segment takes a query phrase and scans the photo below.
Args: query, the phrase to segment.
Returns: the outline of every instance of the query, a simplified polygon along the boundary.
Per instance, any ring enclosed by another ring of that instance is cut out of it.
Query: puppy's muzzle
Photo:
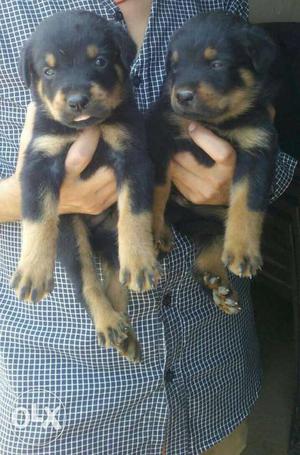
[[[175,96],[178,103],[183,106],[187,106],[191,104],[192,104],[193,100],[194,100],[195,94],[192,90],[186,89],[179,89],[175,92]]]
[[[89,102],[89,98],[87,95],[81,94],[77,93],[79,94],[74,94],[70,95],[67,99],[67,103],[72,112],[78,113],[81,113],[87,106]]]

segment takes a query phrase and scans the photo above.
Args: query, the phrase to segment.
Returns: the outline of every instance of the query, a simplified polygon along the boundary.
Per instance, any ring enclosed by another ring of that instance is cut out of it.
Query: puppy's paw
[[[126,285],[130,289],[137,292],[143,292],[155,287],[160,277],[158,264],[155,255],[154,248],[152,248],[147,251],[139,250],[131,250],[130,254],[125,258],[120,258],[120,271],[119,278],[122,285]]]
[[[132,330],[131,326],[128,319],[127,315],[114,311],[112,308],[109,312],[103,313],[101,319],[94,321],[97,334],[98,338],[98,342],[99,346],[107,348],[113,347],[118,349],[118,348],[128,337]]]
[[[130,329],[129,329],[127,338],[118,345],[117,348],[121,355],[125,357],[131,362],[136,363],[140,363],[141,361],[141,351],[139,343],[136,337],[135,333],[132,328]]]
[[[231,288],[227,282],[223,284],[220,277],[209,273],[204,273],[203,278],[203,284],[208,288],[212,290],[213,299],[218,308],[223,312],[230,315],[236,314],[240,312],[241,308],[238,303],[238,296],[235,290]]]
[[[20,263],[11,280],[11,286],[15,291],[18,299],[34,303],[38,302],[48,295],[52,291],[54,286],[53,273],[53,264],[44,259],[41,262],[39,267],[34,267],[30,264]]]
[[[231,272],[240,277],[252,278],[262,267],[263,262],[259,247],[256,245],[254,245],[250,242],[246,242],[242,245],[237,243],[232,242],[231,244],[225,244],[224,250],[222,256],[222,262]]]

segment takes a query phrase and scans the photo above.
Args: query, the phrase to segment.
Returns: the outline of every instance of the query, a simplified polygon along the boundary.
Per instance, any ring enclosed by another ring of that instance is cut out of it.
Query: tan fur
[[[243,68],[242,67],[239,71],[241,77],[246,87],[250,88],[254,86],[255,84],[255,79],[253,74],[250,70]]]
[[[125,182],[118,198],[119,217],[118,226],[119,254],[120,266],[120,270],[121,282],[124,274],[129,273],[128,286],[133,290],[140,290],[138,284],[138,279],[141,273],[144,274],[145,282],[142,290],[146,290],[152,287],[149,279],[150,275],[157,275],[156,266],[156,262],[152,232],[152,214],[149,212],[134,214],[132,210],[130,190],[129,186]]]
[[[172,53],[171,57],[171,61],[174,63],[177,63],[179,59],[179,55],[177,50],[176,50]]]
[[[237,275],[241,274],[240,269],[240,265],[243,261],[245,257],[248,257],[252,266],[256,269],[261,260],[260,247],[260,242],[263,224],[263,213],[251,210],[248,207],[249,183],[247,177],[240,182],[233,186],[231,193],[230,205],[228,211],[228,216],[225,234],[224,250],[222,259],[225,264],[228,257],[232,257],[232,261],[228,268]],[[241,275],[246,276],[252,275],[251,271],[248,266],[247,270]],[[257,271],[255,269],[253,273]]]
[[[53,276],[55,257],[56,259],[56,246],[58,231],[58,227],[57,202],[51,193],[44,195],[43,206],[43,214],[41,220],[35,222],[24,219],[22,223],[22,246],[21,255],[16,273],[21,277],[18,285],[15,290],[19,296],[23,287],[28,287],[28,291],[24,299],[31,300],[31,289],[37,289],[38,300],[42,299],[48,292],[48,284]]]
[[[33,142],[32,147],[34,151],[41,152],[45,153],[51,156],[54,156],[58,154],[63,150],[65,146],[75,141],[78,136],[75,132],[75,134],[66,136],[62,136],[49,134],[37,137]]]
[[[37,91],[45,106],[54,119],[60,122],[61,120],[61,113],[65,108],[65,97],[62,91],[60,89],[57,93],[52,101],[44,95],[43,84],[41,80],[39,80],[37,84]]]
[[[205,59],[208,60],[212,60],[216,58],[217,54],[217,50],[214,48],[209,46],[205,49],[203,54]]]
[[[122,85],[120,83],[115,85],[115,87],[110,91],[105,90],[99,85],[93,82],[91,84],[90,92],[94,100],[104,105],[107,109],[114,110],[122,101],[124,97],[124,93]]]
[[[73,224],[80,258],[82,279],[83,293],[87,303],[89,311],[93,320],[97,332],[105,336],[106,342],[106,347],[111,346],[109,339],[109,328],[119,331],[119,327],[122,322],[125,322],[124,315],[120,314],[114,310],[111,304],[102,289],[99,278],[97,277],[93,263],[91,247],[88,240],[88,236],[86,228],[84,224],[80,218],[75,216],[73,219]]]
[[[227,275],[225,268],[221,261],[221,258],[223,250],[224,240],[223,236],[218,236],[212,243],[205,247],[203,249],[196,259],[196,265],[198,270],[202,272],[208,272],[214,275],[217,275],[221,277],[223,281],[228,282]]]
[[[211,119],[212,123],[219,123],[239,115],[248,110],[252,105],[255,93],[254,89],[252,87],[238,88],[233,90],[226,95],[222,95],[215,90],[210,84],[204,83],[200,83],[197,90],[197,93],[199,97],[206,105],[212,109],[222,110],[226,108],[226,112]]]
[[[54,68],[56,64],[56,59],[55,55],[51,53],[47,53],[45,57],[45,60],[48,66],[52,68]]]
[[[115,150],[122,151],[124,148],[129,139],[129,134],[127,129],[121,125],[116,123],[112,124],[108,124],[106,125],[105,123],[101,125],[101,130],[103,139]]]
[[[270,141],[270,137],[269,132],[261,128],[251,127],[240,127],[235,129],[231,130],[226,133],[226,137],[230,140],[235,141],[242,149],[246,151],[250,151],[256,148],[267,148]]]
[[[154,241],[159,250],[166,252],[170,251],[172,243],[172,237],[171,232],[165,221],[165,210],[167,202],[169,198],[171,188],[170,167],[166,174],[166,180],[165,184],[155,186],[154,193],[153,216],[153,223]]]
[[[119,312],[127,314],[128,292],[126,288],[120,284],[118,274],[115,269],[114,269],[103,261],[102,260],[101,264],[104,277],[105,289],[105,293],[109,299],[112,304],[114,309]]]
[[[87,56],[91,59],[93,59],[98,56],[99,52],[99,51],[98,47],[94,44],[91,44],[87,46],[86,51]]]

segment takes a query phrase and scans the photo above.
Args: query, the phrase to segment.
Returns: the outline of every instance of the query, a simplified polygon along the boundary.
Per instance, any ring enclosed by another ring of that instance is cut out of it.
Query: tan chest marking
[[[33,140],[32,146],[34,151],[38,152],[42,152],[50,156],[55,156],[61,153],[67,145],[69,145],[75,141],[78,136],[78,133],[74,133],[73,135],[64,136],[60,135],[53,135],[51,134],[40,136]]]
[[[270,141],[270,136],[269,132],[261,128],[251,127],[241,127],[232,130],[225,133],[225,136],[230,140],[237,143],[239,147],[244,150],[250,152],[251,150],[255,151],[256,148],[268,148]]]
[[[118,151],[122,151],[125,149],[126,145],[130,139],[129,133],[127,129],[123,126],[119,124],[110,125],[106,125],[104,124],[102,125],[101,126],[102,136],[106,143],[107,142],[114,150]]]

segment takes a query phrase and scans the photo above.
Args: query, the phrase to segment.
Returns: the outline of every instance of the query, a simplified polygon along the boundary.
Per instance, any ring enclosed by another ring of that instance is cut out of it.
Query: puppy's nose
[[[76,112],[80,112],[85,108],[89,101],[89,100],[88,96],[80,94],[73,94],[68,97],[67,102],[69,106],[72,110]]]
[[[185,104],[185,105],[191,102],[194,98],[194,92],[191,90],[185,89],[181,89],[183,90],[178,90],[176,93],[176,97],[179,103],[181,104]]]

